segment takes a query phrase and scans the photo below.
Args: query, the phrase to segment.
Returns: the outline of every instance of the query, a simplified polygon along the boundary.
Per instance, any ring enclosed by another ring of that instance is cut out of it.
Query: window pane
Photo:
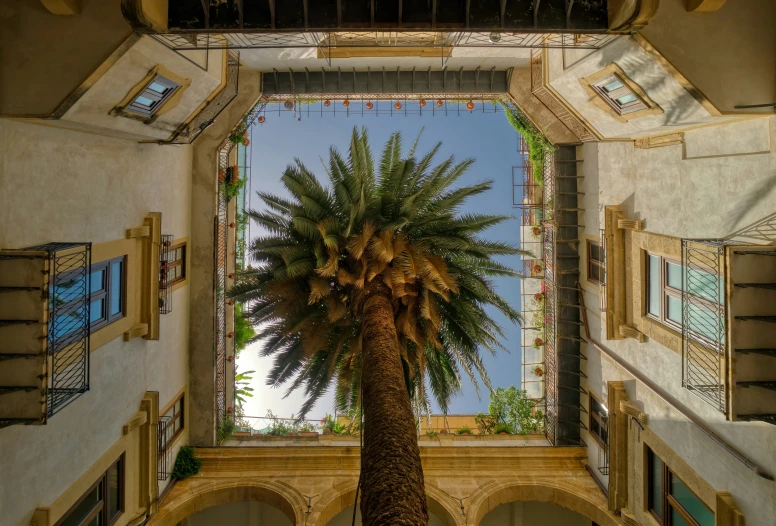
[[[104,312],[104,299],[100,299],[92,302],[90,308],[90,323],[93,323],[102,319],[105,317]]]
[[[61,524],[61,526],[78,526],[101,501],[101,486],[99,483],[76,507]],[[89,524],[100,524],[93,521]]]
[[[710,301],[715,302],[723,303],[723,283],[722,278],[716,277],[709,273],[693,269],[688,269],[686,276],[688,292],[704,298]]]
[[[647,309],[648,313],[659,317],[660,309],[660,299],[661,295],[660,286],[660,265],[659,258],[656,256],[649,255],[648,262],[648,302]]]
[[[149,108],[153,106],[155,102],[149,98],[142,95],[140,95],[135,99],[134,103],[144,106],[148,107]]]
[[[589,243],[590,253],[590,258],[593,260],[598,261],[602,261],[601,254],[601,247],[600,245],[591,243],[590,245]]]
[[[663,464],[662,460],[658,457],[650,450],[648,450],[649,462],[648,485],[649,483],[649,509],[655,512],[657,516],[662,517],[663,505]]]
[[[669,296],[667,298],[667,309],[666,318],[678,324],[682,325],[682,300]]]
[[[702,526],[715,526],[714,514],[686,487],[684,483],[675,476],[671,475],[671,484],[670,493],[681,505],[686,512]],[[672,512],[672,517],[674,517],[675,512]]]
[[[601,268],[594,264],[590,266],[590,274],[589,278],[596,281],[601,282]]]
[[[623,85],[620,81],[615,79],[611,82],[603,86],[603,88],[606,92],[610,92],[624,87]]]
[[[708,310],[701,306],[691,304],[689,307],[689,330],[714,342],[719,342],[724,339],[722,321],[716,312]]]
[[[671,526],[690,526],[678,512],[672,507],[671,510]]]
[[[168,88],[165,86],[155,81],[148,86],[148,89],[150,89],[160,94],[164,94],[167,90]]]
[[[681,290],[682,288],[682,269],[681,265],[677,265],[672,263],[667,263],[667,276],[666,281],[668,286]]]
[[[119,463],[118,462],[108,469],[107,476],[108,498],[108,518],[112,519],[120,512],[121,506],[121,487]]]
[[[50,293],[56,306],[60,306],[86,294],[86,284],[85,275],[81,274],[70,279],[64,279],[60,278],[55,286],[50,286]]]
[[[91,293],[103,290],[105,285],[106,270],[107,269],[103,268],[91,273]]]
[[[80,307],[80,308],[72,310],[64,314],[55,317],[53,323],[53,327],[51,328],[53,339],[57,340],[74,332],[81,329],[85,329],[84,312],[85,307]]]
[[[122,296],[122,286],[124,278],[123,265],[123,261],[119,261],[111,263],[111,282],[110,315],[114,316],[122,312],[123,297]]]
[[[627,104],[633,102],[637,100],[636,96],[632,94],[628,94],[623,96],[616,99],[618,103],[622,105]]]

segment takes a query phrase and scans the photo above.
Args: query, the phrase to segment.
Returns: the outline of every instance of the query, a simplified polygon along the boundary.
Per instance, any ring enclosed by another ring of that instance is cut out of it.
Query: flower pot
[[[251,433],[247,431],[235,431],[233,434],[234,437],[249,436],[251,436]]]
[[[534,341],[534,346],[538,347],[542,345],[544,343],[542,339],[537,337]]]
[[[544,372],[542,367],[536,367],[533,371],[536,377],[542,377]]]
[[[508,433],[504,431],[502,431],[497,434],[501,435],[508,435]]]
[[[536,293],[534,296],[534,300],[537,301],[542,301],[544,298],[544,294],[542,293]]]
[[[300,436],[305,437],[317,437],[318,435],[318,433],[314,431],[312,432],[302,432],[301,431]]]
[[[542,232],[541,228],[537,226],[534,226],[532,229],[532,234],[536,237],[540,236]]]

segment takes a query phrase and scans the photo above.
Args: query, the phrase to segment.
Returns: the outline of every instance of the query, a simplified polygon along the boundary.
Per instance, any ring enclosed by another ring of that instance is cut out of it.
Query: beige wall
[[[353,514],[353,504],[340,512],[325,525],[328,526],[350,526],[354,523],[352,522]],[[429,514],[429,521],[428,526],[446,526],[444,522],[431,512]],[[360,526],[362,525],[362,521],[360,507],[356,512],[356,516],[355,525]]]
[[[710,13],[688,13],[685,9],[685,0],[660,0],[657,14],[640,33],[722,111],[734,111],[733,105],[776,103],[776,3],[769,0],[728,1],[717,11]],[[773,113],[775,109],[771,108],[762,111]]]
[[[584,526],[590,526],[593,522],[579,514],[555,504],[528,501],[523,503],[519,501],[506,504],[502,504],[487,514],[480,523],[480,526],[526,526],[543,525]]]
[[[127,228],[140,226],[147,212],[162,211],[162,230],[178,238],[190,235],[191,147],[147,145],[18,121],[0,119],[0,248],[12,248],[53,241],[89,241],[100,244],[125,238]],[[189,285],[173,291],[173,312],[161,317],[160,341],[149,341],[137,338],[125,343],[120,336],[91,351],[90,390],[50,419],[46,426],[13,426],[0,430],[0,468],[5,482],[0,497],[2,525],[28,526],[35,508],[51,506],[108,451],[122,440],[122,426],[137,413],[145,391],[158,391],[162,407],[186,386],[188,374]]]
[[[292,526],[291,522],[280,510],[262,502],[252,501],[242,501],[208,508],[193,515],[187,519],[187,526],[220,526],[224,525],[235,526]]]
[[[578,148],[578,158],[583,158],[583,179],[584,236],[598,237],[603,221],[604,205],[621,205],[627,219],[642,219],[647,232],[680,238],[720,238],[737,232],[735,238],[756,234],[751,226],[776,212],[776,150],[772,141],[776,130],[776,119],[772,118],[698,129],[685,133],[685,144],[639,150],[630,143],[589,143]],[[772,483],[759,477],[723,449],[712,442],[676,410],[632,378],[592,346],[587,345],[582,352],[589,358],[581,363],[587,378],[581,383],[584,388],[607,399],[607,381],[623,380],[630,399],[648,415],[648,431],[663,442],[715,491],[729,491],[749,524],[770,524],[776,516],[776,491]],[[599,288],[587,283],[583,272],[581,283],[592,337],[615,352],[704,420],[714,432],[772,473],[776,472],[776,458],[772,455],[776,428],[765,424],[726,421],[724,415],[682,387],[682,368],[680,348],[669,348],[651,338],[640,344],[637,339],[606,340],[605,315],[598,312]],[[643,433],[631,447],[639,447],[651,435]],[[773,233],[772,226],[760,231]],[[586,261],[583,248],[580,261]]]
[[[222,81],[225,77],[224,62],[226,52],[222,50],[209,51],[207,71],[185,59],[149,36],[144,36],[138,40],[101,76],[80,97],[62,117],[61,124],[65,126],[71,122],[99,131],[122,133],[140,139],[168,139],[181,124],[190,119],[203,104],[222,88]],[[158,72],[179,83],[181,87],[157,112],[158,117],[152,122],[147,124],[140,119],[110,114],[118,105],[127,103],[129,98],[143,88],[151,71],[161,65],[166,71]]]
[[[121,14],[121,0],[81,0],[81,13],[74,16],[57,16],[45,9],[40,1],[0,0],[0,107],[0,115],[49,115],[133,32]]]

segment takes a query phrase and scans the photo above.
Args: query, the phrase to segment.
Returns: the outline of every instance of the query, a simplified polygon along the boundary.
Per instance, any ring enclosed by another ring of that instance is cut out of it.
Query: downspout
[[[765,469],[758,465],[716,434],[704,424],[702,420],[683,404],[674,398],[641,372],[612,351],[591,338],[587,320],[587,313],[581,288],[578,283],[580,302],[582,306],[581,310],[585,333],[588,344],[592,345],[635,378],[656,395],[679,412],[700,430],[705,435],[759,476],[765,479],[773,481],[775,477]]]

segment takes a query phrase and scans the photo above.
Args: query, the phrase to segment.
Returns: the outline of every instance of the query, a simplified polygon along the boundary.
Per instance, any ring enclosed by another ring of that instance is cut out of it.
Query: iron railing
[[[169,278],[168,265],[173,257],[173,252],[171,249],[173,242],[173,235],[162,235],[161,238],[159,269],[159,310],[160,314],[169,314],[172,310],[172,289]]]
[[[609,453],[609,441],[607,440],[606,444],[603,448],[599,446],[598,451],[597,468],[599,472],[603,475],[608,476],[610,468]]]
[[[171,453],[171,440],[173,433],[171,432],[173,416],[159,416],[159,421],[157,425],[157,480],[164,481],[170,477],[172,468]]]
[[[608,303],[607,302],[607,269],[606,265],[607,261],[607,241],[605,229],[599,229],[599,234],[601,241],[601,252],[603,260],[603,267],[601,273],[601,280],[599,284],[599,289],[600,303],[599,308],[600,312],[606,312]]]
[[[216,413],[218,426],[222,422],[226,414],[226,301],[225,297],[227,269],[227,221],[228,197],[226,184],[219,182],[217,200],[217,214],[214,227],[215,249],[215,288],[214,292],[215,310],[215,332],[216,396]],[[229,155],[233,146],[231,143],[226,143],[219,151],[219,170],[225,170],[229,165]]]
[[[728,414],[726,392],[728,355],[725,292],[726,261],[724,248],[732,241],[713,239],[682,239],[682,385],[721,412]]]
[[[161,141],[162,144],[190,144],[206,129],[212,124],[218,116],[231,102],[238,95],[239,61],[239,55],[230,51],[227,58],[226,79],[226,85],[191,121],[181,126],[169,141]],[[154,36],[159,40],[166,43],[164,39]]]

